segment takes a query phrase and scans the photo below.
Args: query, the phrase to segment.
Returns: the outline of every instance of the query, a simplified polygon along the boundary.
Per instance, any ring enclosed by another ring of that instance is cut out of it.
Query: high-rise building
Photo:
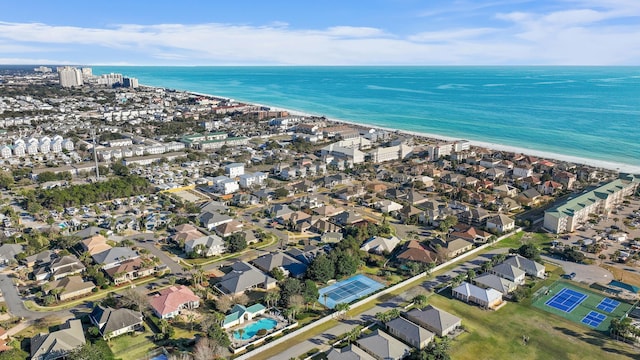
[[[58,69],[60,84],[63,87],[68,87],[83,86],[83,80],[82,71],[74,67],[66,66]]]
[[[105,85],[109,87],[117,86],[121,86],[123,83],[123,78],[122,74],[119,74],[112,73],[108,74],[105,74],[101,75],[98,79],[98,84],[101,85]]]
[[[40,67],[34,68],[35,73],[36,72],[46,73],[50,73],[52,72],[52,68],[43,66],[38,66]]]
[[[88,67],[83,67],[82,70],[82,75],[84,80],[86,80],[92,77],[93,77],[92,70],[92,68]]]
[[[123,87],[132,88],[136,88],[139,86],[137,78],[129,77],[124,77],[123,80]]]

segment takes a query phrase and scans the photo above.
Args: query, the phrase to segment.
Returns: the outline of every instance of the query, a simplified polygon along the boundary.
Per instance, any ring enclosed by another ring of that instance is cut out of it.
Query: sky
[[[640,65],[640,0],[331,0],[315,1],[285,0],[227,1],[104,0],[64,1],[36,0],[0,0],[0,64],[149,65],[502,65]]]

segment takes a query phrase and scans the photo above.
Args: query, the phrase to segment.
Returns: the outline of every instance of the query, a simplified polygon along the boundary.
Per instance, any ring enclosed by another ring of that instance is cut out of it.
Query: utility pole
[[[96,176],[96,181],[100,181],[100,176],[98,162],[96,148],[97,147],[96,136],[95,128],[91,128],[91,134],[93,141],[93,152],[95,164]]]

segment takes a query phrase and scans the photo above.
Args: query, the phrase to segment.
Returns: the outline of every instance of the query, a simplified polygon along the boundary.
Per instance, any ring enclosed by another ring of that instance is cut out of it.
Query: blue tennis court
[[[608,298],[603,298],[601,302],[597,305],[597,309],[610,313],[614,311],[620,304],[618,301]]]
[[[341,281],[319,290],[319,302],[330,308],[334,308],[337,303],[349,303],[359,298],[372,293],[380,289],[384,288],[384,285],[361,274],[360,274],[345,280]]]
[[[545,303],[545,305],[555,308],[564,312],[570,313],[572,311],[589,296],[574,290],[565,287],[559,292]]]
[[[593,311],[591,311],[580,321],[585,324],[593,327],[597,327],[606,319],[606,315]]]

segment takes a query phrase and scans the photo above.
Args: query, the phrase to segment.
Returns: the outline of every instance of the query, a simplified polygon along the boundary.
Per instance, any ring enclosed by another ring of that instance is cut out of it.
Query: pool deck
[[[240,324],[228,329],[227,332],[228,332],[232,347],[237,348],[244,346],[253,342],[263,337],[269,336],[270,334],[283,328],[289,325],[289,322],[283,315],[270,311],[253,319]],[[237,339],[234,337],[234,333],[239,330],[258,322],[260,320],[265,318],[272,319],[276,321],[277,323],[275,327],[267,331],[267,334],[261,337],[257,336],[257,335],[245,340]]]

